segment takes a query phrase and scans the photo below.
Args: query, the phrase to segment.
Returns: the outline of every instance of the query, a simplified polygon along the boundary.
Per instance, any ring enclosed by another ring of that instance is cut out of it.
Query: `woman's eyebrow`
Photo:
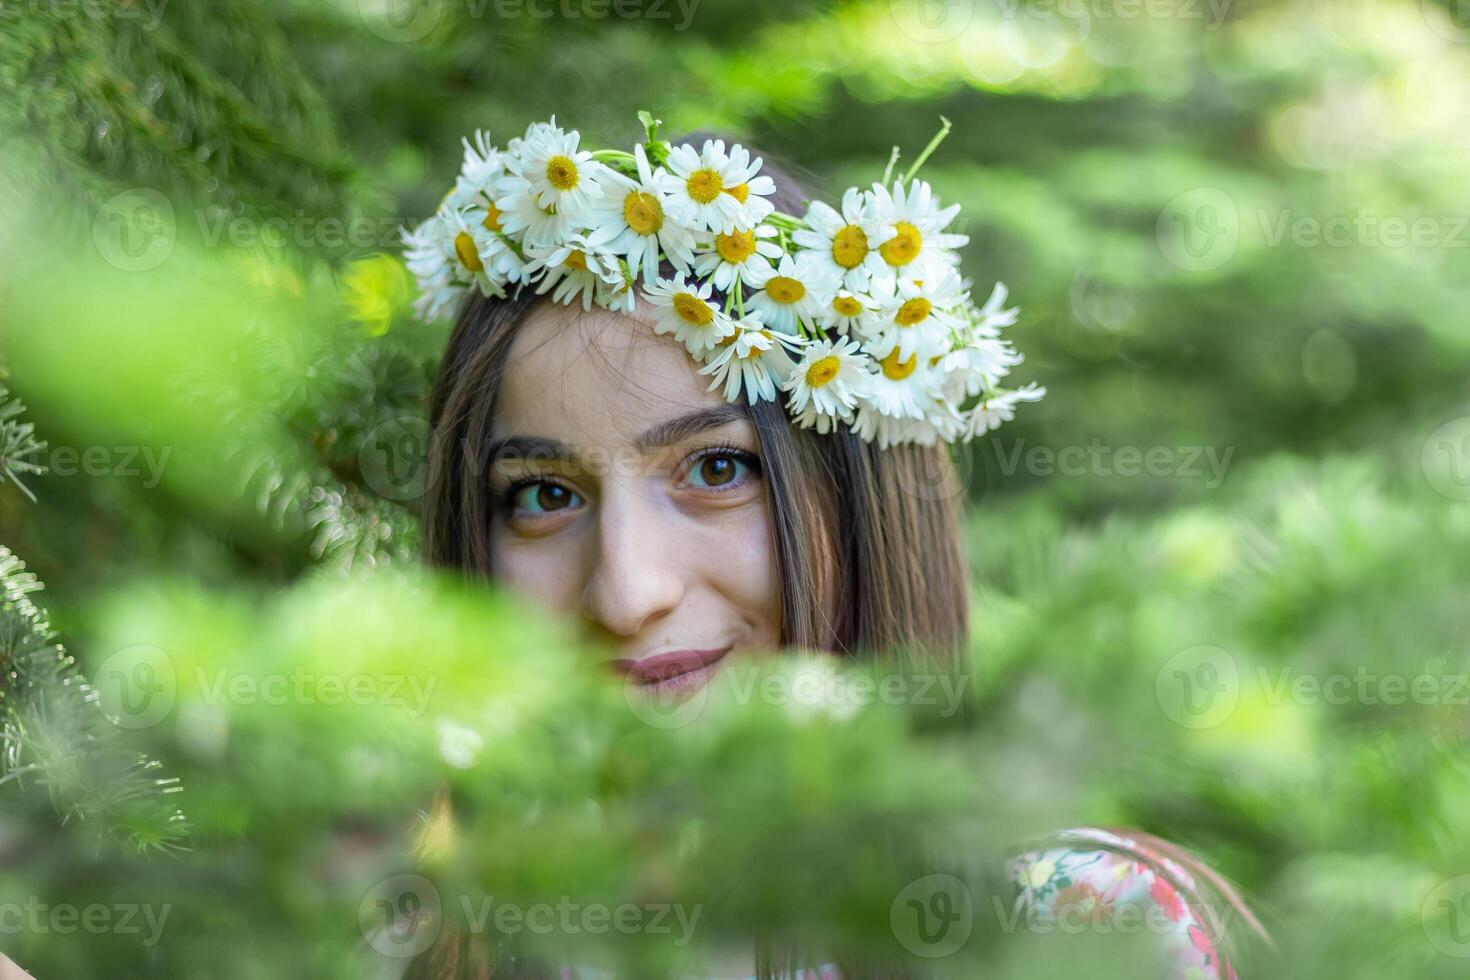
[[[655,424],[638,435],[632,444],[640,452],[646,452],[653,448],[671,446],[702,431],[749,419],[743,407],[731,403],[700,410]]]
[[[635,438],[633,445],[638,452],[645,453],[650,449],[671,446],[700,432],[749,419],[742,406],[727,404],[699,410],[658,423],[646,429]],[[584,455],[580,449],[560,440],[548,437],[515,435],[492,440],[488,445],[487,456],[492,463],[508,460],[532,460],[576,462]]]

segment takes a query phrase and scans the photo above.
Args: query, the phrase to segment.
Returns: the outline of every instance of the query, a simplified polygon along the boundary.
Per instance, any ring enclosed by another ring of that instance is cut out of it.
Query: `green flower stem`
[[[947,118],[940,116],[942,127],[930,141],[916,159],[902,178],[902,182],[906,184],[913,179],[922,165],[947,136],[952,128],[951,122]]]

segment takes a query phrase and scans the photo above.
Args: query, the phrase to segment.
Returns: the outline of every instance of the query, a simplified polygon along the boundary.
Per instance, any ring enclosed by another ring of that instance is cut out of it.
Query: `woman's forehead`
[[[493,427],[495,436],[528,435],[550,437],[573,445],[610,448],[627,445],[650,425],[694,411],[726,404],[719,393],[708,389],[709,379],[701,374],[683,346],[672,337],[656,335],[648,323],[629,314],[600,310],[588,311],[553,303],[540,303],[526,317],[512,343]]]

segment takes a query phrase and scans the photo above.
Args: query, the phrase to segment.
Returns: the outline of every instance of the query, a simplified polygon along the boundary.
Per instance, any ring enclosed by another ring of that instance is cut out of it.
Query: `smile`
[[[669,650],[634,659],[622,658],[611,661],[611,666],[630,681],[653,691],[695,689],[707,682],[714,674],[718,664],[731,650],[731,645],[720,648],[701,650],[687,649]]]

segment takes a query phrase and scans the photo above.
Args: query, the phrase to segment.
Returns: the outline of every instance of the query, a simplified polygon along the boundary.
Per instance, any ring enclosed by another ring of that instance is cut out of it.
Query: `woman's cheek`
[[[779,593],[771,527],[764,499],[756,503],[727,512],[699,525],[697,552],[703,562],[705,578],[725,600],[735,606],[741,617],[751,622],[768,642],[774,643],[779,633]]]
[[[551,609],[565,611],[574,609],[580,595],[579,551],[574,540],[533,539],[508,539],[502,535],[492,547],[492,559],[496,580],[518,594],[525,596]]]

